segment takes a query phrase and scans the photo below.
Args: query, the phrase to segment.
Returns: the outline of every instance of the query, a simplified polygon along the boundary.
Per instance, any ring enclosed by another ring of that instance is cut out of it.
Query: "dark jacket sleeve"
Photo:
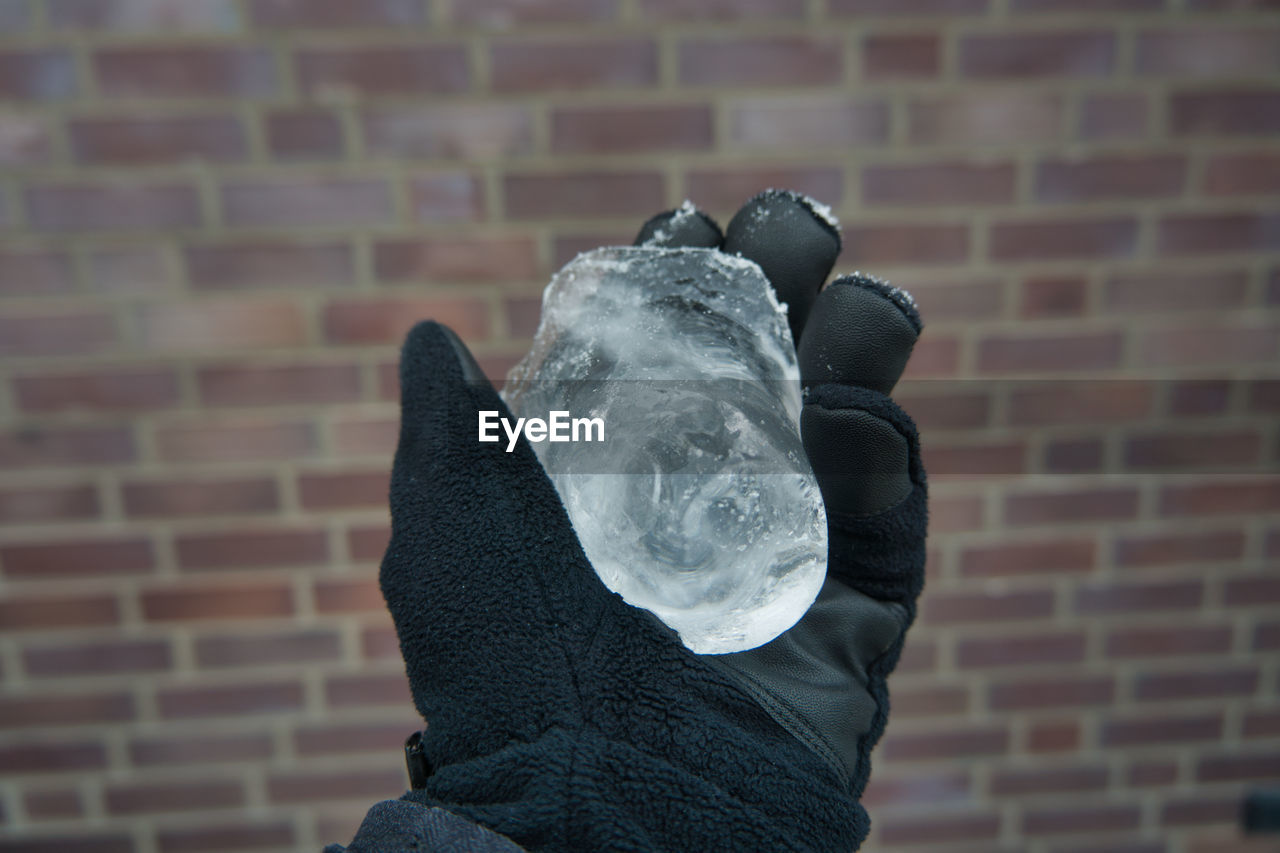
[[[445,810],[402,800],[388,800],[371,807],[350,846],[345,847],[335,844],[326,847],[323,853],[399,853],[406,851],[461,853],[524,853],[524,849],[505,837]]]

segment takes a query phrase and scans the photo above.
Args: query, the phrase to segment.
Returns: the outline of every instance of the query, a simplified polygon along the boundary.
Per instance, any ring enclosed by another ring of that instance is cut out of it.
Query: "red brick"
[[[328,706],[335,709],[365,706],[387,706],[409,708],[412,704],[408,683],[403,671],[399,671],[386,675],[355,675],[349,676],[329,675],[325,685],[325,699]]]
[[[1131,256],[1135,252],[1137,237],[1137,222],[1128,216],[1106,219],[1006,221],[992,223],[989,252],[992,259],[1003,261],[1020,261],[1057,259],[1122,258]]]
[[[100,834],[42,834],[38,836],[13,836],[13,847],[6,840],[5,845],[9,850],[24,853],[132,853],[135,849],[131,836],[112,833]]]
[[[1164,0],[1012,0],[1012,10],[1016,12],[1040,13],[1071,12],[1147,12],[1164,10]]]
[[[1280,380],[1255,380],[1248,383],[1248,405],[1249,411],[1257,413],[1280,413]]]
[[[988,441],[947,444],[935,442],[926,446],[922,453],[927,469],[938,478],[951,476],[962,477],[988,477],[1024,473],[1026,468],[1027,450],[1025,443],[1017,442]]]
[[[102,513],[96,487],[91,483],[67,485],[39,486],[34,485],[0,489],[0,525],[8,524],[12,525],[97,518]]]
[[[1262,445],[1261,437],[1257,432],[1236,430],[1227,431],[1182,434],[1140,434],[1126,438],[1122,447],[1122,462],[1128,469],[1150,471],[1243,469],[1247,470],[1255,468],[1261,457]]]
[[[1263,710],[1249,712],[1245,714],[1242,727],[1242,735],[1247,738],[1272,738],[1280,736],[1280,711]]]
[[[134,461],[136,454],[132,430],[128,427],[29,427],[0,432],[0,468],[10,469],[70,465],[80,466],[124,463]]]
[[[1149,713],[1137,718],[1122,720],[1111,719],[1103,722],[1099,741],[1105,747],[1126,747],[1206,741],[1215,741],[1221,738],[1223,727],[1223,714],[1219,712],[1215,714],[1180,717],[1152,717]]]
[[[10,592],[0,603],[0,622],[8,632],[117,625],[119,619],[119,612],[115,596],[103,595],[40,597],[25,596]]]
[[[307,327],[301,306],[294,300],[247,299],[232,297],[221,299],[205,299],[180,302],[142,304],[135,311],[137,342],[145,348],[164,351],[232,350],[294,346],[307,342]]]
[[[376,577],[351,579],[345,578],[322,579],[315,581],[314,594],[317,611],[325,614],[363,612],[385,612],[386,606]]]
[[[229,824],[224,819],[213,825],[176,828],[161,828],[156,832],[160,853],[215,853],[223,850],[296,849],[298,844],[293,825],[287,822]]]
[[[775,18],[796,19],[804,17],[806,9],[805,0],[703,0],[695,4],[682,0],[640,0],[640,12],[642,20],[663,21],[688,20],[754,20]],[[453,0],[458,3],[463,3],[467,0]]]
[[[72,97],[77,91],[73,59],[69,51],[64,48],[44,48],[27,50],[13,49],[0,51],[0,100],[50,101]]]
[[[1074,721],[1040,721],[1030,723],[1027,729],[1026,742],[1027,750],[1032,753],[1050,753],[1076,751],[1080,741],[1080,725]]]
[[[136,246],[95,250],[88,252],[88,276],[90,286],[96,291],[112,294],[124,293],[169,294],[179,292],[179,283],[171,272],[166,254],[158,248]]]
[[[998,666],[1058,665],[1083,662],[1086,639],[1082,632],[1060,632],[1053,634],[1016,635],[979,638],[965,638],[958,641],[956,649],[956,664],[963,669]]]
[[[1044,447],[1043,460],[1044,470],[1049,473],[1072,473],[1097,472],[1102,469],[1104,449],[1101,439],[1062,439],[1047,441]]]
[[[179,117],[74,119],[68,122],[67,131],[73,156],[78,162],[93,165],[146,165],[200,161],[220,163],[243,161],[248,151],[246,137],[238,120],[229,116],[183,116]]]
[[[456,104],[442,103],[429,106],[382,106],[365,111],[362,124],[366,149],[372,154],[392,157],[473,160],[496,159],[531,153],[534,145],[533,114],[527,105],[478,103]]]
[[[23,743],[12,743],[0,748],[0,762],[6,769],[6,774],[59,773],[92,770],[106,770],[107,758],[105,747],[101,742],[90,740],[74,741]]]
[[[40,250],[0,250],[0,296],[35,296],[49,294],[65,294],[74,289],[75,285],[70,259],[66,254]],[[0,141],[3,136],[3,127],[0,125]]]
[[[991,399],[988,393],[933,393],[926,395],[912,395],[899,385],[895,397],[900,406],[910,413],[917,426],[924,430],[971,429],[986,426],[990,420]]]
[[[579,218],[618,216],[646,216],[663,207],[663,177],[655,172],[575,172],[544,174],[508,174],[502,183],[508,217],[516,219]]]
[[[652,41],[638,38],[586,39],[580,37],[572,40],[546,38],[497,41],[490,46],[491,83],[494,90],[500,92],[527,92],[553,90],[575,90],[595,88],[633,88],[654,85],[658,79],[657,49]]]
[[[1136,489],[1125,487],[1069,491],[1026,491],[1006,494],[1003,515],[1007,524],[1054,524],[1131,519],[1137,517],[1138,493]],[[1092,546],[1088,552],[1087,564],[1092,564]],[[1058,544],[1065,549],[1065,543]]]
[[[1203,190],[1210,195],[1237,195],[1280,194],[1280,155],[1265,151],[1225,154],[1209,157],[1205,166]]]
[[[261,28],[305,29],[310,28],[333,28],[350,29],[364,27],[406,28],[425,22],[423,6],[415,0],[366,0],[360,3],[351,3],[346,0],[251,0],[249,10],[252,23]]]
[[[1183,625],[1177,628],[1152,627],[1148,628],[1128,628],[1112,630],[1107,637],[1106,648],[1108,656],[1119,659],[1128,658],[1173,656],[1188,657],[1200,655],[1223,654],[1230,650],[1232,630],[1228,627]]]
[[[1160,311],[1201,311],[1243,306],[1248,286],[1248,274],[1242,270],[1170,271],[1160,272],[1140,272],[1116,274],[1107,280],[1103,295],[1104,306],[1109,310],[1147,314]]]
[[[941,732],[921,732],[909,734],[891,733],[884,739],[880,752],[884,759],[894,762],[917,760],[930,760],[997,755],[1007,752],[1010,732],[1002,726],[954,725]]]
[[[1004,283],[998,278],[970,277],[948,278],[933,270],[895,275],[895,284],[908,290],[915,298],[921,310],[931,321],[962,320],[993,320],[1002,317],[1004,309]]]
[[[976,15],[985,12],[988,6],[988,0],[829,0],[830,13],[834,16],[864,16],[879,15],[902,16],[966,15]]]
[[[284,405],[355,402],[361,398],[360,366],[352,364],[324,365],[311,364],[268,367],[252,366],[229,366],[200,368],[196,372],[196,380],[201,400],[208,406]]]
[[[154,673],[172,669],[172,657],[168,641],[157,640],[132,640],[128,641],[98,641],[86,644],[28,647],[23,650],[24,670],[32,677],[56,677]]]
[[[177,535],[175,545],[179,565],[184,569],[211,569],[274,566],[303,566],[327,563],[330,558],[325,530],[269,530]]]
[[[1176,672],[1138,674],[1134,681],[1134,697],[1140,700],[1162,702],[1180,699],[1222,699],[1226,697],[1250,696],[1256,693],[1259,681],[1259,671],[1256,666],[1248,667],[1216,667],[1212,670],[1198,671],[1187,671],[1181,668]]]
[[[34,229],[55,232],[153,230],[165,230],[202,225],[203,218],[195,189],[189,185],[131,183],[127,184],[76,184],[52,185],[48,184],[29,186],[25,194],[28,220]]]
[[[922,602],[927,622],[934,625],[1012,620],[1038,620],[1050,616],[1053,611],[1054,593],[1050,590],[1019,590],[1010,592],[985,591],[977,592],[954,592],[926,594]]]
[[[1202,253],[1267,251],[1280,248],[1280,214],[1269,212],[1194,214],[1169,215],[1159,221],[1157,236],[1158,252],[1167,255],[1181,255]]]
[[[271,773],[267,779],[267,797],[272,804],[290,804],[336,800],[358,800],[362,802],[399,797],[403,793],[405,782],[403,769],[355,770],[347,768],[332,771],[320,772],[313,770],[291,773]]]
[[[335,47],[301,49],[297,54],[297,75],[302,91],[312,97],[330,97],[336,94],[391,95],[421,95],[425,93],[454,93],[465,91],[471,83],[465,47],[453,44],[436,45]]]
[[[5,577],[11,580],[65,580],[80,578],[112,577],[149,574],[153,571],[155,563],[150,541],[145,538],[101,538],[76,540],[65,535],[56,542],[42,542],[30,544],[11,543],[0,547],[0,560],[3,564]]]
[[[0,317],[0,355],[23,356],[46,356],[100,352],[110,348],[116,341],[116,323],[110,313],[103,311],[93,311],[77,313],[46,313],[22,314],[11,310],[6,317]]]
[[[386,551],[390,537],[389,527],[384,523],[376,526],[355,528],[348,531],[348,550],[353,560],[362,561],[380,561]]]
[[[1135,380],[1113,380],[1103,383],[1088,381],[1069,381],[1055,382],[1046,387],[1040,384],[1017,387],[1010,390],[1008,417],[1010,424],[1024,426],[1090,423],[1128,423],[1149,417],[1153,410],[1155,386],[1150,382]]]
[[[364,660],[371,661],[393,660],[401,656],[401,649],[394,627],[366,628],[361,632],[361,653]],[[391,621],[388,613],[387,620]]]
[[[448,222],[458,221],[473,222],[482,220],[485,216],[484,190],[478,178],[468,173],[459,172],[420,176],[412,179],[409,185],[411,213],[415,221],[423,223]]]
[[[298,478],[299,501],[304,509],[313,511],[320,510],[373,507],[380,508],[387,506],[389,490],[389,473],[384,470],[370,472],[346,472],[301,474]]]
[[[446,239],[426,236],[408,239],[380,241],[374,244],[374,265],[377,278],[388,281],[413,281],[520,282],[540,280],[541,271],[535,244],[529,236],[458,236]]]
[[[240,781],[206,779],[189,783],[170,781],[164,783],[108,784],[104,792],[104,799],[108,813],[115,815],[130,815],[238,807],[245,806],[245,792]]]
[[[962,803],[969,798],[972,781],[969,771],[948,769],[910,775],[884,776],[877,773],[874,779],[870,780],[860,802],[870,810],[877,811],[882,808],[921,805],[937,806],[948,803]]]
[[[784,187],[822,200],[826,203],[838,206],[843,196],[843,173],[838,167],[759,165],[761,166],[717,167],[690,169],[685,176],[685,195],[692,200],[703,210],[716,211],[735,211],[757,193],[772,187]],[[656,208],[650,207],[650,214]]]
[[[1196,777],[1199,782],[1216,782],[1262,780],[1273,781],[1280,773],[1280,753],[1272,752],[1263,752],[1258,754],[1236,755],[1202,756],[1197,763]]]
[[[87,725],[102,726],[107,724],[132,722],[135,716],[135,708],[132,695],[122,692],[69,693],[61,692],[55,695],[44,694],[0,697],[0,729],[22,729],[66,725]]]
[[[1159,611],[1199,609],[1203,600],[1203,583],[1198,581],[1171,583],[1122,583],[1085,585],[1075,591],[1075,612],[1090,616]]]
[[[1079,132],[1083,138],[1092,140],[1103,139],[1128,139],[1139,138],[1145,135],[1150,110],[1147,98],[1144,94],[1106,93],[1084,96],[1080,105],[1079,122]]]
[[[238,31],[241,22],[233,0],[206,0],[200,3],[191,3],[184,0],[51,0],[46,5],[49,25],[56,30],[83,31],[105,31],[115,33],[232,33]]]
[[[1056,30],[1052,32],[1025,32],[969,35],[961,37],[958,48],[958,69],[966,77],[1024,79],[1043,76],[1100,77],[1109,75],[1113,69],[1115,50],[1115,35],[1105,32]]]
[[[1241,89],[1177,92],[1171,94],[1169,106],[1169,126],[1174,135],[1209,135],[1230,136],[1280,133],[1280,89]]]
[[[1169,327],[1148,331],[1138,339],[1136,364],[1146,367],[1157,367],[1179,365],[1201,365],[1228,362],[1235,364],[1252,361],[1265,362],[1272,361],[1280,350],[1280,326],[1244,326],[1212,325],[1203,322],[1196,325]]]
[[[1111,804],[1091,806],[1081,804],[1065,808],[1041,809],[1029,809],[1023,812],[1021,827],[1023,833],[1033,836],[1089,832],[1137,831],[1141,818],[1141,808],[1136,805]]]
[[[859,259],[859,263],[889,265],[915,265],[961,263],[968,259],[970,241],[969,228],[966,224],[911,224],[905,222],[870,225],[850,224],[844,230],[845,253]]]
[[[323,308],[322,321],[326,340],[339,344],[401,343],[411,328],[423,320],[431,319],[449,326],[465,339],[484,338],[489,334],[488,306],[476,297],[436,297],[412,299],[381,299],[374,301],[335,300]]]
[[[1146,154],[1140,157],[1095,157],[1084,160],[1045,160],[1038,164],[1035,181],[1036,200],[1055,203],[1114,199],[1145,198],[1165,198],[1182,194],[1188,162],[1184,156]]]
[[[1138,74],[1154,76],[1184,75],[1202,77],[1231,77],[1268,76],[1280,70],[1280,60],[1275,51],[1276,40],[1280,37],[1280,30],[1256,27],[1246,28],[1212,28],[1201,23],[1192,28],[1150,30],[1137,33],[1135,64]]]
[[[41,116],[9,114],[0,116],[0,165],[13,166],[35,165],[46,163],[53,158],[53,140],[49,120]]]
[[[1019,290],[1019,316],[1026,318],[1082,316],[1087,310],[1089,285],[1085,278],[1077,276],[1045,276],[1029,278],[1022,281]]]
[[[1160,492],[1159,514],[1167,516],[1233,515],[1255,513],[1273,513],[1280,510],[1280,480],[1272,479],[1249,480],[1240,478],[1233,478],[1228,481],[1165,486]],[[1216,549],[1204,555],[1204,559],[1217,559]],[[1218,539],[1219,548],[1224,544]]]
[[[350,247],[344,243],[266,242],[255,240],[249,242],[187,247],[184,251],[188,279],[193,287],[199,290],[225,290],[279,288],[346,287],[354,280],[354,264]]]
[[[1092,540],[1072,539],[1060,539],[1051,541],[1022,543],[1005,543],[982,546],[970,546],[963,549],[960,556],[960,572],[967,577],[1002,577],[1006,576],[1048,574],[1064,572],[1086,572],[1093,568],[1095,561],[1095,544]]]
[[[1031,769],[997,768],[993,770],[989,785],[990,793],[995,796],[1031,796],[1055,793],[1078,793],[1101,790],[1107,787],[1109,771],[1105,765],[1085,765],[1081,766],[1047,766]]]
[[[862,77],[867,80],[937,78],[940,68],[940,38],[934,34],[885,34],[866,36],[862,46]]]
[[[881,842],[887,845],[940,844],[952,845],[966,841],[985,841],[994,843],[1000,831],[1000,815],[996,813],[960,813],[932,812],[926,815],[914,815],[910,817],[887,817],[878,822]],[[869,0],[861,0],[864,4]]]
[[[301,710],[303,702],[303,687],[299,681],[283,679],[265,683],[248,683],[210,687],[182,687],[162,688],[157,691],[157,705],[161,717],[168,719],[186,719],[247,714],[297,712]]]
[[[1231,390],[1231,383],[1225,380],[1185,380],[1172,383],[1168,399],[1168,411],[1171,415],[1188,417],[1224,414],[1228,409]]]
[[[979,530],[984,527],[984,513],[982,500],[975,496],[964,496],[942,497],[934,495],[930,500],[930,529],[936,533],[949,533]]]
[[[139,767],[168,766],[184,767],[191,764],[234,762],[262,762],[272,757],[273,745],[269,733],[255,733],[216,735],[202,734],[198,736],[187,733],[180,736],[166,737],[145,737],[132,739],[129,744],[129,759],[132,764]]]
[[[893,165],[867,166],[862,173],[863,201],[870,204],[963,205],[1008,203],[1013,200],[1016,179],[1014,163],[981,164],[958,162],[944,162],[915,165]]]
[[[1067,708],[1111,705],[1115,695],[1115,684],[1113,676],[1068,677],[1057,676],[1045,679],[1022,680],[992,684],[989,689],[988,704],[994,711],[1022,711],[1055,708]]]
[[[173,98],[228,97],[267,97],[277,93],[278,83],[273,56],[266,48],[185,45],[181,47],[146,47],[136,46],[99,49],[93,56],[93,65],[100,93],[108,97],[154,97]]]
[[[1149,760],[1134,762],[1127,770],[1125,781],[1130,787],[1151,787],[1171,785],[1177,782],[1179,771],[1178,764],[1173,761],[1165,761]]]
[[[21,408],[30,412],[45,412],[87,410],[106,411],[163,408],[177,404],[179,393],[176,374],[171,370],[137,370],[56,376],[20,376],[14,378],[14,388]]]
[[[156,429],[156,443],[160,458],[169,462],[202,462],[285,459],[307,457],[315,454],[318,444],[314,424],[304,421],[259,419],[221,420],[212,424],[205,420],[165,424]]]
[[[309,757],[339,755],[356,752],[394,754],[401,750],[410,726],[400,721],[392,723],[367,723],[315,726],[297,729],[294,733],[294,748],[300,756]]]
[[[264,125],[267,146],[272,157],[277,160],[288,161],[341,159],[345,148],[343,128],[340,118],[334,113],[305,108],[273,111],[266,116]]]
[[[894,688],[892,694],[892,702],[895,718],[929,716],[946,716],[953,719],[957,715],[965,715],[969,709],[969,691],[965,687],[941,685],[914,689]]]
[[[337,661],[341,656],[341,638],[335,631],[318,629],[285,633],[261,634],[228,634],[197,637],[195,641],[195,659],[198,666],[209,668],[265,666]]]
[[[1117,367],[1120,361],[1123,343],[1120,332],[1093,333],[1060,335],[1041,334],[1034,337],[990,336],[979,342],[978,357],[978,370],[989,373],[1100,370]]]
[[[224,216],[228,224],[235,227],[250,227],[365,226],[389,223],[394,217],[389,185],[381,179],[363,178],[340,179],[316,176],[308,178],[274,178],[249,181],[228,181],[220,188]]]
[[[879,99],[837,97],[827,94],[806,94],[802,95],[750,95],[729,101],[729,137],[736,146],[791,151],[797,146],[820,149],[847,145],[883,143],[887,138],[889,129],[889,111],[887,102]],[[740,204],[748,198],[744,196],[734,204]],[[824,201],[830,201],[829,196],[823,195]]]
[[[336,420],[333,429],[335,449],[340,456],[349,456],[372,455],[383,461],[390,459],[396,448],[400,426],[397,418],[366,418],[355,417]]]
[[[1234,824],[1239,821],[1242,808],[1242,798],[1238,795],[1220,797],[1199,795],[1194,797],[1171,799],[1164,802],[1161,808],[1161,824],[1168,826],[1182,826],[1194,824],[1225,823]]]
[[[448,18],[458,23],[496,29],[509,29],[522,24],[575,23],[617,20],[619,0],[558,0],[552,3],[512,3],[507,0],[447,0]],[[648,14],[642,18],[648,20]]]
[[[1188,7],[1194,11],[1238,11],[1245,12],[1253,10],[1263,11],[1279,9],[1280,5],[1274,0],[1189,0]]]
[[[843,77],[843,46],[839,40],[827,37],[791,36],[728,39],[684,39],[678,46],[678,76],[681,83],[690,86],[718,86],[751,87],[838,84]]]
[[[699,150],[709,149],[713,144],[714,131],[711,109],[706,105],[644,105],[565,107],[551,109],[551,149],[554,154],[607,154]]]
[[[146,620],[156,622],[234,619],[244,619],[292,616],[294,611],[292,590],[287,583],[260,583],[247,585],[198,586],[194,585],[146,590],[141,593],[142,614]]]
[[[579,254],[604,246],[626,246],[632,243],[636,235],[635,230],[617,231],[582,234],[559,234],[552,240],[552,266],[557,269],[573,260]]]
[[[86,812],[79,791],[72,789],[42,789],[28,791],[24,794],[23,801],[26,813],[29,819],[37,821],[62,821],[83,818]],[[132,844],[126,840],[122,840],[123,850],[132,850]]]

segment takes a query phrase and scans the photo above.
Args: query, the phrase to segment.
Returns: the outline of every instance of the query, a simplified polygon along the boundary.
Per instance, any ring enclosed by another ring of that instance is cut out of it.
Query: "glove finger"
[[[711,217],[696,208],[687,200],[681,208],[657,214],[643,225],[634,242],[635,246],[666,248],[719,248],[723,242],[723,235],[719,226]]]
[[[798,347],[798,359],[802,381],[806,387],[827,383],[862,386],[888,395],[901,376],[922,328],[921,319],[911,295],[875,278],[858,273],[837,279],[818,295]]]
[[[833,266],[842,246],[837,224],[824,207],[808,197],[791,191],[767,190],[754,197],[741,208],[727,226],[723,248],[726,253],[740,255],[758,264],[775,289],[779,301],[787,304],[793,340],[799,342],[812,305]]]

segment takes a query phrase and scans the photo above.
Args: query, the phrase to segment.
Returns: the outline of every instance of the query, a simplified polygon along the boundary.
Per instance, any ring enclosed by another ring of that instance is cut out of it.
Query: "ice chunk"
[[[517,417],[544,417],[563,410],[572,418],[602,418],[605,441],[537,442],[533,445],[561,497],[587,555],[604,583],[630,603],[656,613],[695,653],[726,653],[760,646],[795,624],[813,602],[826,574],[826,519],[818,488],[801,443],[798,426],[801,401],[796,358],[784,308],[756,263],[708,249],[608,248],[582,255],[556,275],[544,293],[542,320],[530,353],[510,374],[504,395]]]

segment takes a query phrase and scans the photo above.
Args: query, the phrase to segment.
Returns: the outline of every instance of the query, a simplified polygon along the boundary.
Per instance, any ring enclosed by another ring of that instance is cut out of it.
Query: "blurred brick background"
[[[1245,787],[1280,780],[1280,418],[1280,3],[1255,0],[0,0],[0,851],[310,850],[349,837],[368,804],[406,788],[398,744],[417,723],[375,577],[388,529],[385,494],[397,423],[396,348],[412,322],[430,316],[451,323],[497,376],[528,346],[544,281],[581,248],[628,240],[642,219],[687,197],[721,218],[764,186],[796,187],[833,204],[846,226],[841,271],[863,268],[914,290],[929,325],[899,395],[921,424],[934,494],[929,586],[894,689],[895,710],[868,792],[875,850],[1179,853],[1280,850],[1280,842],[1242,841],[1234,825]]]

